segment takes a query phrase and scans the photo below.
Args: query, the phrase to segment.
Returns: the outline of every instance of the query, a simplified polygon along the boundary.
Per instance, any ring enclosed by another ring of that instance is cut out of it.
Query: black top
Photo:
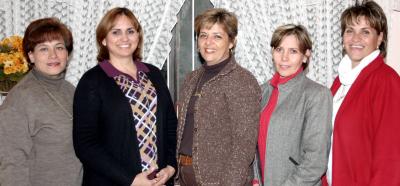
[[[136,137],[135,125],[132,123],[133,117],[129,102],[113,79],[104,72],[99,65],[97,65],[85,73],[79,82],[75,93],[73,107],[73,133],[74,147],[77,155],[84,167],[83,185],[105,185],[109,186],[114,185],[130,185],[137,174],[141,173],[140,155]],[[158,159],[158,163],[160,170],[168,165],[173,166],[176,170],[176,131],[177,119],[172,100],[164,80],[158,68],[149,64],[145,64],[149,70],[146,74],[156,88],[158,98],[156,115]],[[173,185],[171,178],[167,185]]]
[[[217,64],[208,66],[205,63],[203,66],[204,70],[203,74],[200,77],[189,101],[188,108],[185,121],[185,126],[179,151],[180,154],[183,154],[188,156],[192,156],[193,137],[194,117],[195,108],[195,104],[198,98],[197,92],[198,93],[200,93],[201,89],[206,82],[207,82],[217,75],[226,65],[230,60],[230,58],[227,59]]]

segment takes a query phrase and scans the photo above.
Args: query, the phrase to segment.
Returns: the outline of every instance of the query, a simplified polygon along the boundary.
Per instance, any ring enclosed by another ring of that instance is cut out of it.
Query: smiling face
[[[351,25],[347,25],[344,31],[343,36],[343,42],[344,48],[350,59],[351,59],[353,68],[359,64],[361,60],[370,54],[379,47],[382,41],[383,37],[383,33],[378,33],[375,29],[371,27],[364,17],[359,17],[356,22]]]
[[[64,40],[60,39],[56,40],[48,41],[41,43],[37,44],[34,48],[34,50],[28,53],[30,61],[34,64],[34,68],[39,71],[46,75],[50,76],[54,76],[58,75],[65,70],[68,58],[68,52],[66,48]]]
[[[212,65],[217,64],[228,58],[230,54],[229,50],[234,46],[233,42],[232,42],[227,33],[220,24],[216,23],[209,29],[205,28],[201,28],[198,37],[198,48],[200,53],[202,57],[205,61],[207,65]]]
[[[307,59],[307,55],[308,57],[310,52],[311,51],[307,50],[306,54],[302,54],[299,47],[299,40],[293,35],[288,35],[283,38],[278,46],[272,49],[272,55],[276,71],[282,77],[286,77],[294,74],[302,67],[302,63],[306,61]]]
[[[138,46],[139,40],[139,34],[135,28],[130,20],[124,15],[120,15],[115,21],[115,23],[111,30],[107,34],[106,38],[102,41],[102,45],[106,46],[109,52],[111,62],[112,61],[117,61],[123,58],[132,58],[132,55]]]

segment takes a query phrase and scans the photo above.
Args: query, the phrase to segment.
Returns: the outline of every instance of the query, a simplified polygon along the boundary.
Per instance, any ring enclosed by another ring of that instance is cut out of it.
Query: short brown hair
[[[125,16],[129,19],[136,30],[139,34],[139,40],[137,48],[134,52],[132,56],[134,60],[138,59],[142,59],[143,41],[143,33],[142,28],[138,20],[133,13],[129,9],[122,7],[117,7],[108,11],[105,15],[101,20],[96,29],[96,38],[97,46],[99,47],[99,51],[97,56],[97,60],[100,62],[104,60],[109,60],[109,52],[106,46],[102,45],[102,41],[107,37],[107,35],[111,29],[115,26],[115,20],[121,16]]]
[[[71,32],[65,24],[61,23],[59,19],[52,17],[44,18],[36,20],[30,23],[26,29],[23,40],[23,52],[25,56],[29,63],[31,63],[30,59],[28,55],[29,52],[33,51],[36,45],[47,41],[51,41],[61,39],[63,39],[69,56],[73,49],[73,38]]]
[[[213,8],[207,10],[195,18],[195,26],[196,38],[199,34],[201,29],[204,28],[210,28],[215,24],[217,23],[221,25],[226,33],[227,33],[230,41],[235,44],[235,39],[238,33],[238,20],[235,14],[224,9],[220,8]]]
[[[346,9],[342,14],[340,19],[341,23],[341,35],[343,36],[344,32],[348,25],[353,25],[354,23],[358,23],[360,18],[363,17],[370,26],[376,30],[378,35],[381,33],[383,34],[383,38],[381,43],[379,47],[382,56],[385,57],[387,52],[387,47],[388,37],[387,39],[388,31],[387,20],[384,12],[382,8],[378,4],[373,1],[364,1],[360,4],[356,4]]]
[[[306,54],[307,50],[312,50],[312,42],[306,28],[301,25],[287,24],[285,25],[279,26],[274,32],[271,39],[270,45],[272,49],[273,49],[279,46],[284,38],[287,36],[293,35],[294,36],[298,39],[299,43],[299,47],[300,51],[302,54]],[[306,63],[302,63],[304,71],[308,66],[309,62],[309,58],[308,58]]]

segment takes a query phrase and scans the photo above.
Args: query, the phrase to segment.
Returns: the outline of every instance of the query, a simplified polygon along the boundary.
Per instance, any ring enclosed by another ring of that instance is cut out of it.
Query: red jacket
[[[363,69],[348,92],[341,105],[336,116],[333,135],[332,186],[400,186],[400,78],[395,71],[385,64],[382,57],[378,56],[376,59]],[[336,78],[331,88],[333,96],[341,85],[338,78]]]

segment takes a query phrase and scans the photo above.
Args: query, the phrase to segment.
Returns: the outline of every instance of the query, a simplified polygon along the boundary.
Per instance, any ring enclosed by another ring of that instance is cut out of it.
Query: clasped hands
[[[149,179],[149,175],[153,173],[156,169],[153,167],[148,170],[136,175],[131,186],[162,186],[174,175],[175,171],[175,169],[171,166],[168,165],[168,166],[162,169],[157,173],[153,179]]]

